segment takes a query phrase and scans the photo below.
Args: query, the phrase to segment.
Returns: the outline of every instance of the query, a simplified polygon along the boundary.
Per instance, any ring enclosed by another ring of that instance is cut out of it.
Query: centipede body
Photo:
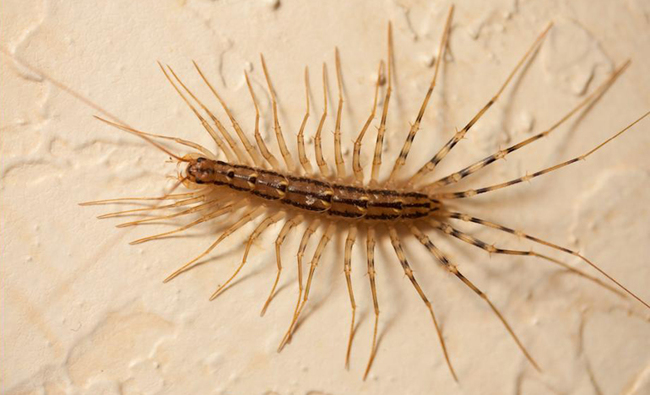
[[[355,181],[354,164],[352,156],[344,153],[341,157],[345,162],[345,171],[347,172],[342,182],[337,179],[339,172],[339,155],[328,147],[323,147],[322,154],[326,162],[332,160],[326,164],[330,175],[329,177],[323,177],[317,174],[320,170],[318,154],[315,153],[310,143],[307,147],[307,156],[313,172],[309,173],[305,169],[305,173],[301,168],[305,163],[301,161],[300,148],[300,142],[296,148],[294,140],[297,128],[291,129],[284,125],[282,131],[286,141],[285,143],[291,152],[293,163],[286,163],[284,157],[282,157],[282,148],[277,145],[275,138],[275,132],[271,129],[271,138],[263,138],[268,146],[268,152],[275,155],[275,164],[271,163],[274,161],[265,162],[264,153],[261,145],[259,148],[260,152],[257,155],[257,159],[252,156],[250,156],[244,144],[239,141],[239,137],[234,129],[232,129],[227,117],[224,117],[221,121],[226,128],[228,128],[235,142],[240,145],[242,157],[245,157],[246,164],[239,163],[239,158],[234,154],[232,160],[225,158],[221,161],[225,174],[228,175],[228,171],[232,169],[236,171],[235,175],[241,182],[241,187],[248,191],[241,190],[236,193],[242,192],[242,195],[237,195],[232,188],[226,185],[221,186],[225,188],[231,189],[227,196],[246,196],[247,200],[241,199],[240,207],[229,206],[230,202],[224,202],[213,194],[204,196],[197,192],[187,192],[194,194],[183,197],[182,199],[164,203],[160,206],[167,206],[166,210],[179,210],[188,211],[187,217],[183,216],[178,216],[174,218],[182,224],[184,218],[189,218],[190,215],[197,217],[191,219],[201,218],[201,210],[194,207],[201,205],[205,208],[209,208],[215,214],[217,209],[224,213],[230,213],[227,215],[232,215],[233,223],[237,223],[240,218],[250,218],[251,222],[244,227],[238,228],[232,237],[246,237],[245,242],[252,239],[257,239],[253,245],[253,251],[263,245],[265,249],[268,242],[272,251],[272,244],[274,240],[279,245],[284,254],[283,261],[283,277],[279,280],[280,288],[285,281],[288,285],[284,292],[283,297],[287,297],[287,291],[294,292],[294,284],[288,282],[287,273],[291,279],[291,273],[296,271],[295,263],[294,252],[287,248],[287,244],[282,248],[282,238],[279,236],[284,236],[284,240],[292,240],[297,244],[301,239],[305,230],[312,230],[306,234],[310,235],[307,240],[303,252],[303,287],[303,294],[309,280],[310,272],[313,266],[314,274],[311,281],[313,287],[310,294],[302,297],[301,300],[310,299],[302,308],[302,303],[296,307],[298,311],[302,309],[305,312],[309,312],[311,307],[311,298],[318,289],[323,286],[323,282],[322,272],[324,265],[337,265],[341,264],[341,270],[343,270],[341,277],[342,282],[345,278],[344,276],[346,269],[342,268],[351,268],[350,270],[357,273],[361,272],[375,273],[370,268],[366,262],[357,260],[360,254],[364,255],[374,253],[374,249],[378,249],[380,244],[385,244],[391,249],[387,251],[391,253],[393,248],[395,251],[395,256],[389,256],[394,260],[400,263],[404,272],[404,277],[400,279],[403,280],[410,286],[409,282],[413,282],[413,285],[419,284],[416,279],[421,280],[425,273],[422,271],[418,271],[417,265],[421,262],[408,262],[412,252],[413,245],[409,246],[409,243],[402,239],[412,237],[412,240],[421,240],[426,248],[430,249],[432,243],[435,248],[444,249],[436,240],[446,233],[449,237],[462,241],[470,241],[484,249],[484,250],[493,254],[499,250],[487,243],[483,244],[475,238],[473,239],[467,234],[456,228],[456,223],[451,221],[452,219],[461,222],[478,224],[490,226],[492,228],[522,237],[526,239],[527,235],[514,228],[510,228],[500,224],[497,220],[497,216],[486,216],[482,214],[478,216],[472,216],[461,210],[459,205],[452,204],[448,207],[445,206],[445,213],[436,216],[432,216],[426,220],[426,227],[431,230],[428,232],[429,244],[422,234],[418,233],[418,229],[412,229],[407,223],[405,227],[403,223],[397,224],[392,229],[390,226],[378,225],[375,234],[378,238],[376,247],[366,242],[366,235],[369,224],[366,220],[376,221],[372,218],[359,218],[355,221],[348,221],[345,219],[335,219],[337,227],[333,230],[330,230],[331,221],[325,216],[331,216],[330,210],[326,210],[331,203],[331,201],[337,194],[340,186],[347,186],[352,193],[359,194],[348,200],[348,205],[343,210],[331,210],[332,213],[349,210],[353,212],[359,217],[361,213],[366,207],[366,197],[374,191],[382,191],[385,186],[382,183],[386,180],[386,176],[378,176],[376,182],[378,183],[373,186],[361,184]],[[370,307],[370,316],[362,317],[357,317],[364,326],[355,334],[354,341],[354,345],[351,352],[352,356],[351,367],[357,370],[365,367],[365,361],[360,361],[367,350],[363,347],[359,347],[359,344],[363,344],[367,335],[367,331],[370,330],[368,325],[372,326],[372,322],[367,322],[373,320],[373,305],[378,302],[380,312],[383,306],[386,306],[391,303],[384,295],[380,287],[377,300],[373,301],[371,295],[365,292],[364,288],[355,283],[354,298],[350,298],[353,306],[357,304],[365,308]],[[474,168],[471,163],[456,163],[461,167],[467,165],[467,171],[460,170],[448,176],[444,173],[439,173],[440,176],[447,176],[439,180],[435,178],[431,181],[438,184],[425,191],[413,192],[416,188],[405,187],[401,184],[397,183],[387,187],[386,190],[391,191],[385,194],[391,201],[394,207],[390,207],[393,216],[397,216],[395,209],[400,209],[408,198],[404,199],[403,194],[414,193],[418,193],[422,199],[432,200],[444,202],[446,200],[454,200],[452,196],[441,196],[434,198],[433,195],[441,184],[461,178],[465,178],[468,171]],[[296,187],[298,191],[305,192],[310,188],[314,188],[314,192],[313,196],[318,199],[313,200],[314,208],[317,207],[322,213],[320,223],[316,224],[312,222],[315,213],[308,212],[318,210],[310,210],[302,211],[299,206],[288,207],[292,205],[288,201],[293,201],[293,198],[286,199],[286,204],[278,201],[274,202],[269,199],[251,193],[252,190],[251,183],[255,185],[255,189],[259,191],[266,187],[267,188],[265,192],[267,196],[276,195],[273,197],[279,197],[284,191],[284,184],[278,179],[277,185],[272,182],[275,177],[281,177],[287,181],[287,186]],[[370,169],[373,159],[372,152],[369,160],[367,155],[368,147],[371,152],[374,148],[377,128],[380,122],[385,101],[386,85],[380,85],[379,90],[379,98],[377,107],[376,116],[370,126],[367,130],[365,139],[362,145],[366,152],[361,157],[361,162],[365,170],[364,180],[367,181],[371,178]],[[318,121],[321,116],[322,106],[322,99],[318,96],[322,95],[319,84],[314,82],[314,76],[319,77],[319,70],[310,69],[311,79],[312,102],[311,107],[310,121],[314,120]],[[508,318],[509,313],[506,309],[501,312],[509,319],[512,328],[517,335],[524,337],[523,342],[525,346],[528,341],[525,340],[536,333],[516,319]],[[248,138],[250,143],[250,147],[257,149],[256,135],[252,132],[251,123],[251,119],[243,119],[238,116],[238,120],[241,124],[241,127]],[[257,61],[253,70],[249,70],[250,77],[257,84],[256,89],[258,96],[264,96],[259,94],[265,90],[259,89],[265,82],[261,68],[258,68],[260,62]],[[332,84],[333,86],[328,93],[329,97],[327,101],[331,104],[329,108],[328,121],[336,118],[337,108],[337,91],[336,84]],[[372,95],[368,95],[367,100],[362,103],[350,103],[346,101],[343,112],[345,121],[345,109],[349,106],[355,106],[357,113],[362,113],[369,109],[372,101]],[[448,344],[447,351],[450,355],[452,362],[460,363],[465,358],[464,351],[459,351],[457,345],[450,348]],[[402,141],[402,137],[395,137],[392,133],[391,127],[387,127],[385,131],[384,142],[396,143],[401,145]],[[435,343],[429,345],[432,360],[438,363],[442,360],[443,356],[439,347],[437,349]],[[334,126],[328,126],[326,123],[321,133],[323,142],[332,140],[332,133],[334,130]],[[425,124],[418,133],[420,133],[415,140],[414,151],[418,150],[422,151],[422,147],[418,147],[417,143],[423,141],[422,138],[430,132]],[[321,252],[326,253],[326,261],[313,265],[313,250],[321,250]],[[382,159],[384,168],[391,168],[396,155],[387,155],[384,151],[384,156]],[[275,77],[280,71],[273,62],[269,61],[267,57],[269,72],[272,81]],[[309,338],[309,333],[310,327],[307,325],[297,329],[294,336],[305,337]],[[377,263],[373,262],[377,272],[376,276],[380,279],[387,274],[384,268],[382,270],[382,263],[379,259]],[[428,81],[424,81],[417,97],[408,99],[419,102],[426,91],[426,85],[428,85]],[[304,138],[308,140],[313,136],[315,129],[312,125],[308,124],[304,132]],[[389,362],[382,360],[385,350],[380,350],[377,356],[377,360],[374,366],[377,367],[376,363],[380,363],[384,366],[389,366],[391,361]],[[196,82],[191,73],[178,73],[184,82]],[[341,51],[341,55],[344,67],[343,70],[344,76],[346,72],[346,68],[351,66],[346,61],[347,51]],[[394,115],[392,106],[397,104],[393,97],[389,103],[388,117],[390,121]],[[333,72],[335,69],[333,61],[328,63],[330,75],[329,76],[330,81],[335,81],[336,79]],[[339,251],[334,251],[336,243],[332,241],[338,239],[342,238],[346,240],[344,249],[341,244],[337,247]],[[465,370],[457,372],[461,383],[467,379],[468,372]],[[486,163],[499,162],[500,156],[506,152],[500,152],[494,157],[483,162]],[[173,144],[165,144],[172,152],[176,153],[185,150],[179,148]],[[277,303],[287,303],[281,299],[276,299],[267,307],[272,310],[277,307]],[[240,271],[238,279],[247,272],[246,271],[251,270],[252,261]],[[427,287],[420,287],[420,290],[416,285],[416,290],[424,292],[424,301],[427,297],[431,298],[431,294],[427,294]],[[439,299],[433,298],[429,302],[432,304],[434,309],[442,302]],[[384,316],[382,313],[379,328],[380,335],[386,328],[383,327],[384,321]],[[455,336],[447,332],[442,328],[443,335],[448,341]],[[268,111],[265,115],[269,117],[272,110],[270,106],[268,107],[260,106],[263,111]],[[416,114],[406,114],[406,118],[412,122],[416,119]],[[206,70],[204,67],[204,73],[208,79],[212,78],[212,70]],[[275,266],[273,254],[271,250],[270,258],[266,263]],[[343,255],[349,249],[355,253],[351,254],[351,259],[347,259]],[[299,324],[312,321],[314,316],[310,316],[306,319],[299,320]],[[432,149],[437,150],[437,146],[433,147],[427,147],[424,151],[428,154],[434,154],[434,152],[428,152]],[[345,146],[351,146],[350,141],[344,137],[341,142]],[[219,106],[219,102],[214,102],[207,105],[212,111],[215,106]],[[179,64],[184,64],[174,59],[172,62],[176,71]],[[280,113],[282,110],[282,103],[283,97],[278,94]],[[247,283],[245,281],[237,283],[237,288],[246,287]],[[195,91],[197,85],[201,87],[201,79],[198,79],[199,84],[194,84],[189,88]],[[215,78],[212,82],[218,90],[223,88],[219,88],[219,81]],[[374,81],[366,82],[368,91],[375,87],[371,86]],[[340,319],[345,321],[349,320],[348,315],[342,313]],[[356,134],[363,125],[359,125],[359,129],[352,131],[345,131],[349,134]],[[345,334],[341,334],[341,343],[346,346]],[[145,236],[153,227],[142,228]],[[393,181],[405,181],[405,178],[397,177],[393,177]],[[220,247],[212,252],[212,256],[219,255]],[[389,63],[385,61],[384,70],[379,74],[384,74],[384,78],[387,71],[385,68]],[[377,253],[377,258],[381,257],[386,250],[380,251],[379,249]],[[503,69],[507,69],[514,65],[511,64],[502,64]],[[260,210],[254,212],[249,209],[259,205]],[[273,285],[273,278],[267,280],[269,288]],[[327,261],[327,256],[338,259],[333,264],[332,260]],[[362,277],[365,282],[369,281],[369,275],[367,274]],[[461,192],[469,191],[470,196],[473,193],[471,189],[465,189],[458,191]],[[215,287],[223,284],[227,278],[227,276],[218,284],[214,284]],[[175,215],[179,213],[172,211],[164,213],[168,215]],[[457,192],[453,189],[439,191],[443,194],[449,191]],[[403,175],[410,175],[408,170],[405,167]],[[286,218],[282,216],[278,219],[278,214],[283,213],[287,214]],[[328,190],[333,190],[334,193],[319,193]],[[504,337],[508,342],[508,334],[504,331]],[[300,179],[304,179],[303,184],[296,184]],[[209,270],[210,265],[206,265],[202,270]],[[540,23],[536,28],[543,28],[543,22]],[[446,67],[454,67],[453,63],[443,66]],[[393,87],[394,92],[399,91],[399,87]],[[546,235],[548,239],[557,240],[554,236],[549,237]],[[438,34],[442,28],[442,21],[441,19]],[[531,355],[535,357],[535,350],[531,350]],[[183,162],[181,167],[184,168],[185,164],[193,162]],[[184,170],[181,170],[181,178],[185,175]],[[531,237],[535,237],[540,236],[533,232]],[[535,247],[535,253],[540,253],[542,252]],[[212,159],[206,157],[205,162],[212,161]],[[228,238],[228,243],[233,243],[232,238]],[[404,292],[414,292],[409,289],[404,289]],[[480,354],[469,358],[477,357],[480,361]],[[490,85],[495,86],[502,81],[497,81],[498,82]],[[228,148],[228,144],[224,139],[224,145]],[[257,174],[257,177],[249,178],[253,174]],[[427,111],[427,116],[432,109],[430,107]],[[292,164],[293,165],[291,170],[286,169]],[[613,145],[607,149],[616,149]],[[440,321],[440,316],[433,319]],[[277,239],[272,233],[276,233],[278,235]],[[166,243],[161,243],[160,246],[164,247]],[[401,282],[401,287],[404,288],[404,282]],[[385,32],[381,32],[381,36],[385,36]],[[175,136],[183,136],[182,132]],[[199,186],[203,188],[207,186],[203,184]],[[177,190],[176,194],[184,193]],[[235,261],[240,260],[240,257],[236,257]],[[250,252],[248,247],[245,254]],[[465,144],[461,140],[458,144]],[[409,157],[408,164],[412,164]],[[601,261],[599,263],[604,265],[606,263]],[[413,271],[412,267],[415,267],[415,275]],[[366,114],[363,114],[363,117],[365,121]],[[207,147],[211,150],[211,146],[205,145]],[[107,196],[112,195],[107,191]],[[493,294],[488,290],[488,295]],[[575,154],[579,154],[583,152],[575,152]],[[187,251],[192,255],[193,251]],[[424,312],[424,306],[420,306]],[[445,321],[443,317],[442,321],[443,325]],[[295,347],[292,343],[289,347]],[[390,173],[385,172],[387,177]],[[293,179],[286,179],[289,177],[293,177]],[[464,184],[472,186],[475,184]],[[396,219],[395,217],[385,219]],[[207,121],[211,120],[206,116]],[[457,17],[462,19],[462,15]],[[626,78],[626,73],[622,78]],[[399,202],[399,206],[394,203]],[[435,257],[435,253],[430,256]],[[214,308],[219,308],[216,304]],[[486,310],[490,307],[486,305]],[[398,72],[399,68],[394,70]],[[300,80],[296,78],[297,83]],[[630,120],[621,120],[625,122]],[[581,166],[577,163],[575,166]],[[527,181],[526,178],[521,181]],[[478,187],[484,187],[479,184]],[[229,260],[232,258],[223,258]],[[192,159],[196,160],[197,156]],[[475,181],[480,182],[477,178]],[[380,35],[379,31],[376,35]],[[432,72],[432,68],[428,70]],[[302,117],[302,113],[298,116]],[[217,134],[219,131],[215,129]],[[263,236],[263,244],[261,240]],[[295,155],[296,151],[299,154]],[[285,228],[288,231],[284,232]],[[498,303],[495,303],[499,308]],[[253,315],[256,312],[252,311]],[[344,355],[341,355],[342,360]],[[203,248],[202,246],[196,248]],[[543,363],[542,368],[544,369]],[[193,191],[201,190],[199,189]]]

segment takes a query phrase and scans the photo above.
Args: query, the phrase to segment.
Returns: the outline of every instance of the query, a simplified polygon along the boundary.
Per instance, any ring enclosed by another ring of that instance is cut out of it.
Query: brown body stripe
[[[301,210],[325,213],[331,216],[382,221],[422,218],[428,216],[440,207],[439,201],[430,198],[425,194],[414,192],[401,192],[393,190],[361,188],[347,185],[340,185],[310,178],[285,175],[277,172],[202,158],[198,158],[188,164],[186,171],[188,180],[195,183],[220,185],[267,200],[294,207]]]

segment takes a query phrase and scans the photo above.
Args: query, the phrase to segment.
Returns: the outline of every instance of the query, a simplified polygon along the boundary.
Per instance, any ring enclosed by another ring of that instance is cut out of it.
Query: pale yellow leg
[[[277,171],[281,171],[280,165],[278,161],[275,157],[270,151],[263,140],[259,130],[259,125],[260,115],[259,106],[247,72],[245,72],[245,78],[248,88],[250,94],[255,108],[256,113],[255,124],[255,131],[254,135],[258,146],[260,150],[262,155],[269,164],[273,170]]]
[[[434,68],[434,73],[433,77],[418,114],[410,129],[401,151],[395,163],[387,182],[387,184],[392,184],[395,180],[399,171],[405,164],[413,142],[418,131],[432,93],[435,87],[440,66],[444,58],[453,14],[454,6],[451,5],[447,17]]]
[[[354,296],[351,278],[351,267],[352,249],[356,240],[357,232],[357,227],[353,224],[349,229],[345,244],[344,269],[351,307],[351,320],[348,343],[345,360],[345,364],[346,368],[349,368],[349,363],[354,332],[356,313],[356,304]]]
[[[358,185],[362,185],[364,180],[363,168],[360,162],[360,158],[362,142],[366,132],[374,118],[376,113],[378,94],[383,72],[383,62],[380,62],[377,74],[377,80],[375,85],[374,98],[371,113],[360,132],[354,144],[353,155],[353,171],[355,178],[355,180]]]
[[[273,89],[267,68],[263,55],[260,54],[260,56],[264,74],[272,101],[272,106],[274,122],[274,128],[278,145],[288,171],[293,172],[295,168],[294,162],[288,149],[279,123],[277,108],[277,102],[274,89]]]
[[[223,284],[211,295],[210,300],[213,300],[220,295],[223,291],[237,275],[241,270],[244,266],[247,261],[247,257],[254,242],[269,226],[275,223],[281,219],[285,216],[285,212],[280,212],[268,217],[263,220],[254,230],[249,237],[246,245],[244,255],[241,263],[229,279]]]
[[[392,24],[389,22],[388,29],[388,40],[387,79],[387,87],[383,107],[382,117],[380,122],[380,126],[378,130],[373,159],[370,183],[371,186],[377,185],[379,173],[381,167],[382,159],[383,142],[386,129],[386,124],[389,105],[392,89],[392,62],[393,58],[392,39]]]
[[[294,227],[302,222],[304,218],[300,215],[290,219],[286,221],[281,230],[275,242],[276,261],[277,267],[277,273],[270,292],[268,297],[261,311],[260,316],[264,315],[270,303],[274,296],[280,277],[282,271],[281,256],[280,248],[284,241],[286,237],[289,233]]]
[[[308,69],[306,66],[304,75],[305,83],[306,105],[306,112],[303,118],[299,132],[297,136],[297,140],[298,152],[299,160],[304,171],[307,176],[311,175],[313,171],[312,165],[307,156],[306,151],[304,137],[304,132],[307,121],[310,115],[309,85],[309,78]]]

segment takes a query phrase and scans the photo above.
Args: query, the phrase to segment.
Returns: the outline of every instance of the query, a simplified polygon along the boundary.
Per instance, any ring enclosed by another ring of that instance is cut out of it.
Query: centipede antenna
[[[118,124],[108,120],[102,118],[98,116],[93,117],[109,125],[126,132],[130,133],[139,137],[143,139],[161,151],[167,154],[180,162],[188,162],[188,159],[185,159],[173,153],[161,145],[152,140],[146,133],[132,128],[127,126]]]

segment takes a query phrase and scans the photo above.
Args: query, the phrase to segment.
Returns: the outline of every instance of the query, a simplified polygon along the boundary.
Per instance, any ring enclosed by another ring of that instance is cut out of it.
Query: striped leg
[[[387,182],[389,184],[395,181],[400,169],[404,166],[414,140],[418,131],[429,101],[436,84],[439,69],[445,54],[453,15],[454,7],[452,4],[449,9],[447,17],[434,68],[434,74],[418,114],[415,121],[411,126],[409,133],[405,141],[401,151],[395,163]]]
[[[333,233],[335,228],[335,223],[330,223],[326,230],[321,237],[321,238],[311,261],[309,273],[302,301],[298,310],[294,316],[288,332],[285,337],[288,341],[293,334],[301,314],[307,302],[313,278],[316,268],[318,265],[324,249],[331,239]]]
[[[559,265],[571,271],[612,291],[620,294],[619,290],[609,286],[598,279],[588,275],[559,261],[533,251],[528,251],[501,249],[486,243],[454,228],[447,224],[432,220],[431,222],[434,227],[467,243],[475,246],[491,253],[526,256],[535,256]],[[476,218],[457,213],[451,213],[462,219],[477,223],[523,237],[530,240],[578,257],[603,275],[615,284],[626,293],[650,309],[650,305],[641,299],[596,265],[586,258],[577,252],[573,251],[525,234],[503,226]]]
[[[407,183],[413,185],[426,175],[434,171],[435,168],[454,147],[465,135],[471,128],[498,99],[509,83],[517,72],[531,55],[539,46],[553,24],[549,24],[545,29],[538,37],[533,44],[519,61],[495,95],[487,103],[469,122],[463,129],[457,130],[455,134],[433,157],[410,178]]]
[[[504,326],[519,348],[527,359],[533,366],[536,370],[541,371],[538,365],[525,348],[508,323],[503,316],[486,295],[461,273],[457,268],[431,241],[422,231],[415,226],[411,224],[411,231],[415,236],[431,253],[447,271],[453,274],[487,303],[492,310]]]
[[[309,68],[305,67],[304,79],[305,85],[306,107],[306,111],[297,137],[297,141],[299,161],[306,175],[312,175],[313,169],[311,163],[306,155],[305,143],[304,138],[304,132],[306,125],[308,119],[310,115],[309,83],[309,76],[308,69]]]
[[[163,216],[150,217],[138,220],[120,224],[115,227],[122,228],[139,225],[145,223],[169,219],[191,214],[197,212],[210,208],[214,209],[218,208],[219,204],[222,203],[222,199],[213,199],[198,205],[182,211],[167,215]],[[213,207],[216,205],[218,207]]]
[[[229,150],[216,133],[216,132],[198,111],[189,101],[169,76],[160,62],[159,66],[167,79],[182,99],[188,105],[195,115],[200,121],[202,125],[208,132],[219,147],[226,155],[229,161],[235,161],[235,157],[241,163],[249,164],[248,160],[232,137],[218,119],[192,92],[170,69],[176,80],[197,104],[206,112],[218,129],[230,148]]]
[[[248,154],[252,160],[256,167],[261,167],[263,162],[258,151],[255,148],[250,142],[224,101],[213,86],[204,75],[198,65],[193,60],[193,64],[203,80],[217,99],[229,118],[234,129]]]
[[[449,358],[445,342],[432,307],[431,303],[426,296],[416,280],[412,270],[405,256],[402,245],[396,230],[393,226],[389,226],[389,233],[394,250],[404,270],[405,274],[409,279],[429,311],[432,318],[435,329],[448,367],[455,381],[459,381]]]
[[[259,206],[248,211],[236,222],[222,233],[217,240],[206,249],[206,250],[196,257],[182,266],[166,278],[163,282],[167,282],[178,276],[180,274],[190,269],[195,263],[208,254],[218,245],[237,230],[251,221],[252,221],[256,214],[264,208]]]
[[[303,221],[303,216],[296,216],[286,221],[281,230],[275,242],[276,261],[277,267],[277,272],[276,277],[268,297],[261,311],[260,316],[264,315],[270,303],[274,296],[276,288],[278,284],[280,277],[282,269],[280,248],[289,232],[297,225]]]
[[[378,300],[376,286],[376,274],[374,262],[375,236],[375,230],[371,225],[367,230],[367,271],[372,294],[374,312],[375,318],[374,323],[371,350],[366,369],[363,377],[364,381],[366,379],[376,355],[377,337],[378,330],[379,310]]]
[[[650,110],[639,118],[591,150],[584,154],[574,158],[525,176],[521,177],[502,183],[486,187],[475,189],[471,189],[459,192],[440,193],[431,195],[433,198],[448,199],[458,199],[465,198],[497,190],[526,181],[530,181],[532,179],[559,169],[585,159],[598,150],[631,128],[650,114]]]
[[[149,207],[134,209],[126,210],[104,214],[96,217],[99,219],[105,219],[117,217],[150,211],[161,210],[165,209],[170,208],[180,207],[190,205],[199,202],[205,201],[206,195],[199,196],[178,201],[177,202],[165,205],[160,205],[153,207]]]
[[[293,328],[294,319],[299,310],[302,298],[303,292],[302,269],[302,262],[307,245],[310,238],[320,225],[320,220],[314,219],[305,231],[302,236],[297,254],[297,264],[298,284],[299,292],[291,323],[288,329],[278,347],[278,352],[282,350],[282,349],[289,340],[291,336],[291,332]]]
[[[169,194],[161,196],[153,197],[128,197],[107,199],[94,201],[85,202],[77,203],[81,206],[85,206],[102,205],[118,203],[125,203],[135,201],[156,201],[173,200],[189,198],[201,195],[205,191],[204,189],[194,192],[185,193],[177,194]]]
[[[485,158],[457,172],[451,174],[425,186],[425,190],[432,190],[437,188],[455,183],[468,176],[486,167],[499,159],[503,159],[509,154],[548,135],[560,126],[579,111],[585,108],[589,108],[595,104],[629,65],[629,60],[620,67],[600,86],[593,92],[584,99],[574,108],[548,129],[540,133],[511,146]]]
[[[262,54],[260,54],[261,61],[270,96],[272,101],[272,107],[274,123],[274,128],[278,145],[288,171],[290,172],[294,171],[295,167],[294,162],[288,149],[279,123],[277,108],[277,99],[272,85],[264,58]]]
[[[210,220],[224,215],[232,212],[239,208],[243,205],[243,202],[239,203],[231,203],[224,206],[219,209],[200,218],[188,224],[176,229],[162,233],[150,236],[135,240],[128,244],[135,245],[154,240],[157,240],[179,232],[183,231]]]
[[[357,237],[357,227],[353,224],[349,229],[345,244],[344,269],[351,307],[351,320],[349,336],[345,360],[346,369],[349,369],[349,363],[354,332],[356,312],[356,304],[354,296],[351,278],[351,267],[352,249]]]
[[[383,142],[386,128],[386,124],[390,99],[392,91],[392,61],[393,57],[392,38],[392,25],[389,21],[388,30],[388,40],[387,79],[387,87],[384,100],[381,120],[377,135],[374,153],[370,180],[369,185],[376,185],[381,167],[382,159]]]
[[[383,73],[383,62],[380,61],[377,74],[377,80],[375,86],[374,98],[371,112],[368,118],[355,141],[353,153],[353,170],[355,178],[357,184],[362,185],[364,176],[362,167],[360,161],[361,145],[366,132],[374,118],[376,113],[378,93],[381,80]]]
[[[247,72],[245,70],[245,78],[249,92],[251,96],[255,109],[256,114],[255,121],[255,130],[254,134],[256,141],[261,153],[264,158],[269,164],[274,171],[281,171],[280,165],[278,161],[275,157],[270,151],[266,145],[259,131],[259,125],[260,115],[259,106],[253,89]]]
[[[280,212],[273,215],[269,216],[264,219],[254,230],[249,237],[246,245],[244,255],[241,263],[229,279],[223,284],[211,295],[210,300],[213,300],[220,295],[223,291],[229,284],[237,275],[244,266],[247,261],[247,258],[253,243],[269,226],[275,223],[281,219],[286,215],[284,212]]]
[[[337,178],[340,180],[344,179],[346,175],[344,159],[343,160],[341,145],[341,120],[343,104],[341,67],[338,47],[336,48],[335,53],[336,73],[339,99],[338,104],[336,122],[334,137],[334,142],[335,160],[337,171]]]
[[[329,168],[323,156],[322,147],[322,131],[327,114],[328,110],[327,87],[327,72],[325,63],[323,63],[322,72],[323,93],[324,99],[324,106],[323,113],[320,120],[314,139],[315,149],[315,158],[320,171],[321,175],[325,178],[329,177],[330,173]]]

